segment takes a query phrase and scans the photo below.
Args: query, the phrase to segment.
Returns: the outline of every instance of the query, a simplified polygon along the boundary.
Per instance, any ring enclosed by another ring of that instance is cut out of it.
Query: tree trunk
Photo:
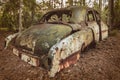
[[[102,5],[102,0],[99,0],[99,3],[100,13],[101,15]]]
[[[85,0],[83,0],[83,6],[85,6]]]
[[[20,5],[19,12],[19,31],[20,33],[23,29],[22,22],[22,8],[23,0],[20,0],[19,7]]]
[[[73,6],[73,0],[68,0],[69,6]]]
[[[113,21],[113,16],[114,10],[113,12],[114,4],[114,0],[109,0],[109,6],[108,4],[109,11],[108,24],[110,28],[111,31],[113,23],[114,19]]]
[[[61,8],[63,8],[63,0],[61,0]]]
[[[53,0],[53,8],[55,8],[55,0]]]
[[[32,17],[31,22],[33,25],[34,19],[35,12],[34,7],[31,13],[31,19]]]
[[[34,0],[32,4],[32,25],[34,21],[35,12],[36,4],[36,0]]]

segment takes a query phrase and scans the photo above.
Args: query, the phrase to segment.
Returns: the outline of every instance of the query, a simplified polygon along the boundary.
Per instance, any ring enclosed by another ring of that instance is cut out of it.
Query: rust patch
[[[104,31],[100,31],[103,33],[107,32],[109,30],[102,30]],[[98,34],[100,33],[95,33]]]
[[[78,52],[74,54],[63,60],[61,60],[59,66],[60,64],[60,68],[59,71],[65,68],[67,68],[71,65],[76,63],[77,61],[78,59],[79,61],[80,56],[80,52]]]

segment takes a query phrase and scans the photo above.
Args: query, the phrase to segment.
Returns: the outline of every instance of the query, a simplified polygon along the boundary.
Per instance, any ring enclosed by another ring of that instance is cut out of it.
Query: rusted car
[[[99,13],[95,10],[90,8],[82,7],[70,7],[72,8],[68,8],[55,10],[50,11],[44,15],[41,19],[39,24],[33,26],[19,33],[14,34],[7,37],[6,40],[6,46],[12,39],[14,43],[13,53],[18,56],[23,60],[28,63],[34,66],[40,66],[48,70],[50,76],[53,77],[54,77],[56,73],[63,69],[68,67],[72,64],[74,64],[78,59],[79,61],[81,51],[88,46],[93,43],[95,43],[104,39],[108,37],[108,26],[105,24],[103,22],[100,18],[100,17]]]

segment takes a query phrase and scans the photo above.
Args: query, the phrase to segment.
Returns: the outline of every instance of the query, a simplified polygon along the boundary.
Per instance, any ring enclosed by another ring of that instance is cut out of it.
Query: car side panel
[[[94,33],[94,37],[96,43],[97,42],[99,41],[100,34],[99,30],[100,32],[98,24],[94,21],[91,22],[88,22],[88,27],[92,29]]]
[[[102,21],[101,20],[101,25],[102,33],[101,31],[102,35],[102,40],[103,40],[108,37],[108,26]]]
[[[83,30],[76,32],[66,38],[62,40],[58,43],[53,46],[50,50],[48,55],[50,59],[51,57],[52,61],[52,68],[50,70],[50,76],[54,76],[55,74],[55,73],[59,72],[60,66],[59,67],[60,61],[65,59],[76,52],[81,50],[83,44],[84,44],[85,42],[86,46],[90,44],[93,40],[93,34],[91,29],[83,29]]]

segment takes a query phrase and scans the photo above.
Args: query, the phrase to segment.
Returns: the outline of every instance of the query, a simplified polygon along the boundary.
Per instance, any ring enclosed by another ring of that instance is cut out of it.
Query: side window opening
[[[100,21],[100,15],[96,10],[95,12],[96,20],[99,21]]]
[[[69,22],[71,17],[70,16],[69,14],[62,14],[62,21],[65,22]]]
[[[70,10],[59,10],[61,11],[57,10],[59,11],[50,12],[46,14],[42,17],[40,22],[46,22],[46,23],[48,22],[52,23],[50,22],[56,22],[54,23],[59,22],[66,22],[66,23],[70,22],[71,17],[72,13]]]
[[[87,21],[90,22],[95,21],[94,15],[92,11],[88,11],[87,17]]]
[[[48,22],[52,22],[59,21],[60,20],[58,16],[58,15],[55,14],[51,16],[48,20]]]

